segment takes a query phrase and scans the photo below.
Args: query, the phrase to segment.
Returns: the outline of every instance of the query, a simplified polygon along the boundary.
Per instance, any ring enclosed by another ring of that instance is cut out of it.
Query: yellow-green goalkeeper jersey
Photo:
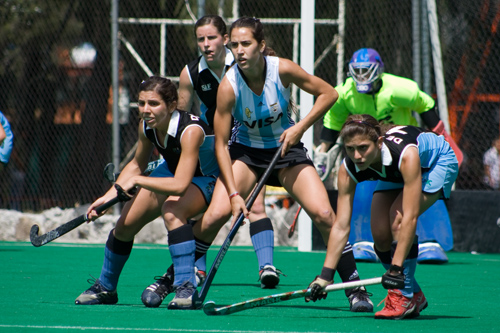
[[[418,85],[415,81],[405,78],[386,73],[381,74],[382,86],[376,94],[360,93],[356,90],[356,85],[352,78],[348,78],[344,83],[334,88],[339,92],[339,97],[337,101],[327,113],[324,118],[324,126],[329,129],[339,131],[347,118],[351,114],[368,114],[376,118],[377,120],[400,125],[419,125],[412,114],[412,110],[420,114],[433,108],[435,103],[434,99],[424,92],[419,89]]]

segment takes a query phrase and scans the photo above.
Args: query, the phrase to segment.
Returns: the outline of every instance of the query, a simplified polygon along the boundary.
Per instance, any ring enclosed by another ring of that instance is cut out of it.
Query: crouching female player
[[[138,193],[126,203],[114,229],[110,232],[105,249],[104,263],[99,279],[76,299],[76,304],[115,304],[118,300],[116,289],[121,271],[131,252],[135,235],[149,222],[161,215],[168,230],[168,242],[175,273],[174,286],[177,294],[168,306],[169,309],[190,309],[192,305],[192,297],[196,289],[196,283],[194,267],[195,255],[195,244],[192,226],[186,221],[205,210],[210,202],[219,171],[214,150],[214,137],[210,128],[196,116],[176,109],[177,103],[177,88],[170,80],[160,77],[154,76],[147,79],[140,84],[138,104],[141,119],[138,129],[138,146],[133,160],[126,165],[116,182],[119,186],[110,190],[90,206],[87,212],[89,219],[98,218],[95,208],[107,202],[118,195],[127,195],[132,188],[139,187]],[[165,159],[149,177],[141,176],[155,146]]]
[[[331,283],[340,255],[349,235],[354,195],[357,183],[369,180],[379,180],[373,196],[371,211],[371,228],[376,252],[387,272],[382,276],[382,286],[388,290],[384,308],[375,314],[375,318],[384,319],[401,319],[405,317],[416,317],[427,305],[427,301],[414,276],[416,268],[418,252],[418,240],[415,234],[418,216],[424,212],[437,200],[443,197],[449,198],[452,186],[458,175],[458,161],[452,149],[444,137],[413,126],[395,126],[384,132],[374,117],[366,115],[350,115],[341,129],[340,135],[343,140],[347,156],[339,169],[337,216],[330,234],[325,262],[321,273],[310,285],[312,292],[308,300],[315,300],[325,298],[324,287]]]

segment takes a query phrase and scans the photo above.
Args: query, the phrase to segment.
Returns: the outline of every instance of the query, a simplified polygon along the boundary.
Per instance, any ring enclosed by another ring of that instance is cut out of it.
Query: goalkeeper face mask
[[[371,49],[363,48],[354,53],[349,63],[349,73],[356,84],[356,88],[359,93],[371,93],[384,70],[384,65],[379,54],[375,50]]]

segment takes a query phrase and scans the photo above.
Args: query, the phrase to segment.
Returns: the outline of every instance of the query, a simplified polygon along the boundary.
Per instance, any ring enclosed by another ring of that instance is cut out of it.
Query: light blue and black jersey
[[[403,155],[408,147],[417,147],[419,152],[422,174],[439,170],[435,166],[439,164],[458,164],[454,153],[449,144],[445,141],[444,137],[417,127],[411,126],[397,126],[390,129],[385,135],[381,151],[382,159],[382,169],[380,172],[371,168],[362,171],[361,172],[348,156],[344,160],[345,166],[352,179],[358,183],[367,180],[381,180],[394,183],[404,183],[400,170]],[[442,177],[445,177],[444,172]]]
[[[233,89],[235,95],[236,101],[232,112],[235,122],[231,138],[232,142],[239,143],[246,146],[256,148],[275,148],[279,146],[279,139],[281,134],[287,129],[295,124],[289,111],[290,89],[283,86],[279,76],[279,58],[268,56],[266,58],[266,75],[264,88],[261,95],[256,95],[248,86],[238,67],[239,66],[232,66],[226,75]]]
[[[170,121],[167,135],[164,142],[159,142],[155,129],[150,128],[144,123],[143,129],[146,136],[156,147],[165,160],[168,168],[173,175],[178,165],[181,153],[181,139],[184,132],[189,126],[197,126],[201,128],[205,135],[205,139],[199,150],[199,159],[197,167],[195,171],[194,177],[207,176],[218,176],[219,170],[215,154],[215,140],[212,129],[203,121],[199,117],[187,112],[175,110],[172,115]]]

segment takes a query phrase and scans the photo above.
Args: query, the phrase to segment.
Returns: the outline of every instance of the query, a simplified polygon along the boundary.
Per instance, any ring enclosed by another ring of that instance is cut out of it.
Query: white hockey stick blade
[[[237,303],[230,305],[217,307],[214,301],[207,301],[202,308],[207,315],[226,315],[253,308],[259,307],[284,301],[292,299],[307,297],[310,293],[310,289],[303,289],[294,291],[271,295]],[[366,279],[362,280],[335,284],[330,285],[325,288],[325,292],[330,292],[356,288],[362,286],[374,285],[375,284],[380,284],[382,279],[380,276],[376,278]]]

